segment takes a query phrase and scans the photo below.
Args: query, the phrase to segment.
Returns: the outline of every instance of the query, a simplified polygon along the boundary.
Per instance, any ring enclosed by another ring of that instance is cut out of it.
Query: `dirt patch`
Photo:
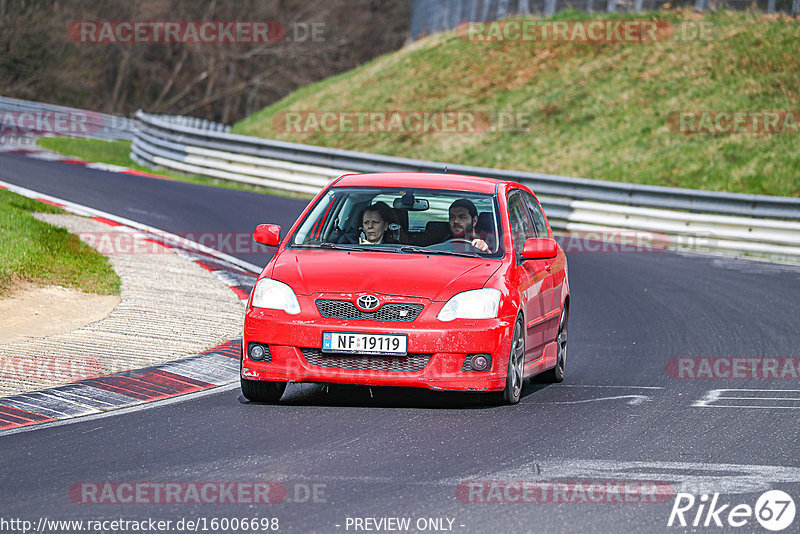
[[[19,286],[9,297],[0,298],[0,344],[22,341],[29,338],[39,338],[72,331],[104,318],[120,303],[120,297],[87,293],[75,289],[58,286],[36,287],[28,284]]]

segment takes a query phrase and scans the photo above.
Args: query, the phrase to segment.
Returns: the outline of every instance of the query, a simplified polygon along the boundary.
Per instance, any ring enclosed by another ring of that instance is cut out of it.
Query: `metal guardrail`
[[[472,21],[493,21],[516,15],[526,15],[551,16],[563,10],[569,9],[587,12],[631,13],[664,9],[692,8],[697,12],[723,10],[759,11],[769,13],[786,13],[796,16],[800,11],[800,0],[604,0],[413,0],[410,27],[410,35],[412,39],[417,39],[425,35],[450,30],[465,22]]]
[[[110,140],[133,140],[134,119],[51,104],[4,97],[0,97],[0,135],[12,137],[37,136],[48,135],[82,137]]]
[[[305,194],[314,194],[337,176],[349,172],[443,172],[481,176],[518,181],[527,185],[537,193],[553,227],[574,232],[612,233],[622,231],[650,232],[675,244],[705,250],[743,252],[795,259],[800,258],[800,198],[748,195],[600,181],[536,173],[465,166],[371,154],[270,140],[228,133],[223,126],[198,120],[150,115],[139,111],[136,115],[137,121],[131,155],[139,163]]]

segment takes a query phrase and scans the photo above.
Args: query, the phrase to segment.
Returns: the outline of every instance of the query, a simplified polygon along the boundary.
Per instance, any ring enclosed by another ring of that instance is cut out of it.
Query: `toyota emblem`
[[[377,309],[380,304],[379,300],[376,296],[369,294],[359,296],[356,302],[357,307],[363,311],[373,311]]]

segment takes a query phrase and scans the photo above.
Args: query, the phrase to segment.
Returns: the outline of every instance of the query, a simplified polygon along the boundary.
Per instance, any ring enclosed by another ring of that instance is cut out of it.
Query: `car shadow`
[[[502,408],[504,405],[493,405],[479,392],[465,392],[437,391],[420,388],[308,383],[293,383],[288,385],[280,401],[274,404],[289,406],[316,406],[339,407],[427,409],[479,409]],[[550,385],[546,383],[536,383],[529,379],[524,382],[520,403],[535,402],[535,398],[525,399]],[[249,401],[239,394],[240,403],[257,405],[266,403]]]

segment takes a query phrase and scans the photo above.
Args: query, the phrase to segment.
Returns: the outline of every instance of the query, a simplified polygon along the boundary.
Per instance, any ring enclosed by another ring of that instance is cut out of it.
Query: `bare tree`
[[[411,0],[244,0],[233,2],[182,0],[135,0],[123,3],[103,0],[0,0],[0,94],[128,115],[140,108],[153,112],[187,114],[225,122],[233,122],[277,100],[301,86],[350,69],[381,54],[399,48],[407,39]],[[206,43],[188,42],[166,43],[86,43],[67,32],[72,24],[82,21],[277,21],[286,31],[284,38],[274,43]]]

